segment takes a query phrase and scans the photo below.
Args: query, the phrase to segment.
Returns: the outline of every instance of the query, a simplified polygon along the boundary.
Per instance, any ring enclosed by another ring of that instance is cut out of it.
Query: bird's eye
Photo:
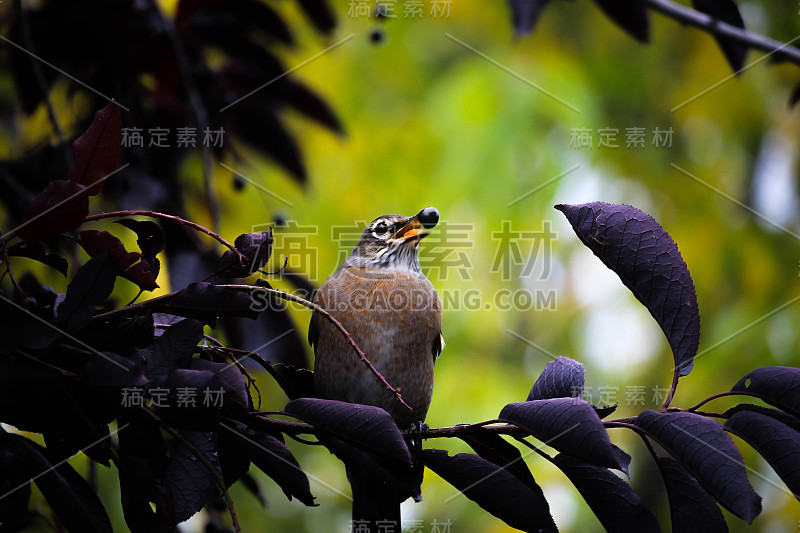
[[[384,238],[390,233],[390,227],[384,222],[382,221],[375,225],[373,231],[373,235],[378,238]]]

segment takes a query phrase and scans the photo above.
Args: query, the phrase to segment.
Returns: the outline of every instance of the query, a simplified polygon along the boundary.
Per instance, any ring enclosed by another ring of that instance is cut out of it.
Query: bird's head
[[[423,230],[435,227],[439,220],[439,211],[433,207],[426,207],[412,217],[393,214],[385,215],[377,218],[370,223],[362,234],[359,242],[348,259],[349,263],[370,268],[398,269],[419,272],[420,268],[417,252],[419,241],[430,233]]]

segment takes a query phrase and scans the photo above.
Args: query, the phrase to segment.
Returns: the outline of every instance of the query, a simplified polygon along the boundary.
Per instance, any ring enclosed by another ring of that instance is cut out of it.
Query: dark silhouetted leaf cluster
[[[650,11],[655,11],[684,24],[688,23],[708,33],[715,39],[734,74],[738,75],[746,69],[745,64],[750,47],[769,50],[777,55],[776,62],[786,58],[782,55],[782,49],[792,46],[791,42],[781,45],[776,45],[758,35],[748,34],[736,0],[691,0],[694,11],[667,0],[594,0],[595,4],[609,20],[639,42],[647,44],[650,40]],[[511,16],[511,22],[516,36],[521,37],[532,31],[545,10],[551,3],[558,4],[549,0],[508,0]],[[800,98],[800,84],[793,91],[789,100],[789,108],[793,107]],[[721,33],[719,25],[727,25],[728,33]]]
[[[659,523],[624,477],[630,475],[631,456],[611,442],[608,428],[628,428],[646,441],[662,476],[675,531],[727,531],[719,505],[750,524],[761,511],[761,499],[748,482],[742,457],[728,434],[737,435],[765,458],[795,495],[800,489],[800,368],[764,367],[748,373],[725,394],[758,399],[772,407],[743,403],[721,415],[724,425],[699,410],[670,407],[679,378],[691,370],[699,341],[700,321],[693,281],[674,241],[651,216],[631,206],[602,203],[559,205],[581,241],[615,272],[660,325],[674,354],[672,393],[659,411],[647,410],[630,419],[608,419],[618,406],[596,406],[582,400],[586,378],[583,364],[562,355],[547,364],[524,400],[503,406],[495,420],[469,426],[401,431],[385,409],[316,398],[312,372],[306,368],[303,347],[292,341],[267,358],[238,343],[230,324],[265,325],[261,339],[269,345],[294,327],[285,308],[276,308],[264,282],[242,286],[191,280],[170,293],[123,306],[113,298],[116,283],[132,283],[141,293],[158,288],[159,256],[172,246],[168,226],[178,224],[217,239],[232,249],[207,254],[203,261],[209,278],[245,278],[264,267],[272,256],[272,230],[242,234],[231,245],[212,231],[185,220],[155,212],[135,211],[155,220],[130,219],[126,211],[94,215],[87,219],[112,218],[137,236],[138,251],[130,251],[110,232],[84,228],[73,238],[90,257],[71,274],[65,257],[48,252],[55,236],[82,228],[89,208],[76,200],[100,191],[97,181],[118,163],[113,141],[120,129],[115,104],[108,104],[75,144],[76,162],[67,180],[52,182],[27,208],[20,229],[0,242],[8,256],[24,257],[49,265],[70,279],[64,295],[40,284],[30,272],[8,282],[13,292],[0,292],[0,422],[43,436],[44,447],[19,434],[0,430],[0,508],[5,529],[19,532],[38,519],[31,509],[34,483],[64,531],[111,531],[110,519],[94,488],[65,461],[81,450],[94,463],[117,470],[124,521],[133,533],[176,531],[176,525],[221,499],[232,505],[228,487],[239,481],[262,502],[264,495],[248,471],[253,465],[273,480],[289,500],[316,506],[307,475],[284,441],[287,435],[311,434],[352,471],[368,472],[383,490],[370,495],[371,502],[420,500],[424,467],[429,468],[477,504],[512,527],[527,531],[557,531],[548,502],[514,440],[563,471],[608,532],[660,531]],[[290,400],[280,414],[296,419],[288,422],[260,409],[260,393],[243,362],[249,358],[264,368]],[[422,440],[458,436],[475,452],[454,454],[435,448],[422,449]],[[228,347],[206,332],[206,328],[225,330]],[[215,517],[208,527],[227,527]],[[269,293],[266,305],[254,296]],[[78,191],[73,202],[64,192]]]
[[[45,448],[20,435],[0,431],[0,486],[7,495],[0,500],[3,531],[20,531],[37,519],[30,509],[33,482],[48,502],[57,521],[67,531],[112,531],[107,514],[93,488],[64,461],[82,450],[93,462],[118,469],[121,501],[127,525],[134,532],[171,531],[210,502],[218,500],[222,490],[246,475],[251,463],[274,479],[288,497],[314,506],[308,480],[284,442],[283,433],[268,428],[252,414],[257,408],[251,396],[254,386],[238,360],[250,356],[279,371],[288,372],[288,367],[267,364],[257,353],[206,344],[203,327],[218,327],[221,320],[257,319],[250,294],[205,282],[195,282],[177,291],[133,305],[119,306],[112,294],[120,277],[145,292],[158,288],[159,257],[170,240],[157,222],[116,216],[118,223],[136,234],[139,251],[128,251],[118,237],[108,232],[85,228],[74,238],[90,258],[70,275],[68,259],[49,251],[53,236],[69,233],[83,225],[88,214],[87,196],[102,192],[98,183],[118,165],[120,125],[118,109],[112,102],[96,114],[94,123],[74,144],[76,160],[67,180],[55,181],[29,204],[18,226],[0,244],[9,256],[30,258],[50,266],[69,279],[65,294],[58,294],[28,273],[13,285],[14,293],[0,292],[0,330],[5,340],[0,350],[0,420],[21,430],[42,434]],[[263,266],[271,258],[272,230],[238,236],[234,250],[217,256],[217,261],[240,278]],[[286,312],[275,312],[282,328],[294,327]],[[274,350],[278,360],[304,361],[295,354],[284,356]],[[257,483],[248,486],[258,493]]]

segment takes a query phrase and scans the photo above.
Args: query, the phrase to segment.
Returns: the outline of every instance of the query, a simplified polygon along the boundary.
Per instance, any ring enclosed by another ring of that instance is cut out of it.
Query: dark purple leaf
[[[250,399],[243,374],[231,363],[217,363],[208,361],[201,359],[193,359],[190,366],[192,369],[208,371],[214,375],[225,390],[226,398],[246,409],[253,408],[250,404]]]
[[[126,524],[132,533],[150,533],[154,531],[159,531],[156,526],[156,513],[151,509],[149,495],[153,488],[154,482],[153,475],[149,468],[146,459],[142,457],[127,457],[123,456],[117,461],[119,473],[120,499]]]
[[[310,491],[310,487],[308,479],[288,447],[280,440],[274,436],[263,432],[248,429],[244,424],[236,423],[234,427],[223,423],[223,426],[236,435],[242,444],[254,465],[271,478],[279,485],[289,500],[295,497],[307,506],[315,506],[314,498]]]
[[[333,400],[302,398],[288,402],[284,410],[302,420],[347,441],[351,442],[372,452],[390,457],[411,467],[411,460],[405,440],[393,419],[386,411],[378,407],[356,404]]]
[[[600,419],[604,419],[615,412],[619,404],[618,402],[614,404],[609,406],[600,407],[593,405],[592,406]]]
[[[88,420],[89,413],[81,413],[76,409],[66,408],[58,426],[45,429],[42,434],[49,456],[53,462],[66,460],[81,451],[92,460],[106,467],[110,467],[113,456],[109,440],[110,431],[107,425],[100,423],[94,423]]]
[[[131,219],[121,219],[114,222],[134,231],[137,235],[137,243],[143,256],[150,261],[156,257],[164,248],[166,239],[163,231],[158,224],[152,221],[142,221]]]
[[[316,397],[314,386],[314,375],[311,370],[304,368],[297,368],[292,366],[281,364],[272,364],[266,361],[267,365],[266,369],[285,393],[290,400],[306,397],[307,398],[312,398]]]
[[[330,34],[336,26],[335,16],[331,8],[326,0],[298,0],[300,6],[302,10],[317,30],[325,34]]]
[[[695,289],[688,269],[680,254],[674,241],[651,216],[631,206],[595,202],[581,205],[557,205],[556,209],[562,211],[583,243],[612,270],[616,273],[637,299],[645,305],[664,331],[672,349],[676,365],[680,370],[680,375],[685,377],[691,370],[699,342],[700,320]]]
[[[645,43],[649,42],[650,27],[649,14],[645,4],[637,0],[594,0],[597,4],[610,19],[630,35],[640,42]]]
[[[43,240],[58,234],[69,232],[79,227],[88,214],[89,202],[85,187],[78,183],[64,180],[54,180],[30,204],[23,213],[20,225],[24,225],[33,220],[30,224],[19,232],[20,237],[25,240],[34,241]]]
[[[29,479],[33,479],[39,489],[60,521],[69,532],[95,531],[112,533],[112,529],[110,521],[102,504],[87,482],[66,462],[53,464],[46,449],[24,437],[3,432],[0,436],[0,448],[8,450],[15,455],[20,465],[25,471]]]
[[[514,528],[532,532],[558,532],[557,528],[550,514],[549,506],[541,489],[535,484],[529,485],[504,468],[473,454],[461,453],[449,457],[447,450],[426,449],[422,451],[421,458],[424,465],[432,470],[484,509]]]
[[[507,405],[502,409],[499,418],[518,426],[549,446],[574,455],[590,463],[613,468],[622,469],[604,426],[591,405],[581,399],[573,398],[557,398],[513,403]]]
[[[712,17],[717,20],[745,30],[745,25],[736,3],[732,0],[692,0],[692,4],[695,9]],[[723,52],[734,73],[738,74],[744,66],[748,50],[748,47],[732,39],[714,35],[716,40]]]
[[[10,450],[4,447],[0,447],[0,492],[3,496],[0,500],[0,516],[2,516],[2,523],[3,531],[13,532],[22,531],[29,526],[33,515],[29,511],[30,500],[32,491],[30,478],[26,473],[18,457]]]
[[[317,438],[325,447],[345,464],[355,499],[359,502],[359,509],[362,504],[368,507],[372,505],[383,506],[389,501],[394,501],[398,504],[411,496],[419,502],[421,492],[422,468],[412,468],[406,463],[352,443],[328,433],[318,433]],[[378,494],[365,493],[376,487],[382,487]],[[360,500],[364,495],[364,501]]]
[[[171,391],[175,391],[179,388],[188,388],[200,391],[207,389],[205,388],[218,390],[220,386],[219,382],[215,379],[214,373],[210,371],[181,368],[173,368],[167,371],[167,379],[161,384]]]
[[[728,533],[728,528],[723,515],[716,502],[678,462],[668,457],[661,457],[657,462],[665,484],[669,501],[672,530],[677,533]]]
[[[0,299],[0,338],[5,339],[0,345],[0,353],[9,354],[19,347],[35,350],[41,350],[51,345],[61,336],[60,332],[47,325],[4,300]]]
[[[660,533],[661,529],[653,514],[643,506],[640,498],[628,484],[606,468],[587,464],[568,454],[560,453],[552,461],[570,479],[608,533],[626,533],[630,532],[645,533]]]
[[[220,430],[218,434],[218,448],[220,465],[226,487],[229,487],[238,481],[243,481],[243,477],[248,474],[251,463],[250,456],[247,450],[243,445],[246,442],[232,431],[224,430]],[[246,430],[247,426],[236,421],[232,420],[220,421],[220,425],[225,429],[232,427],[240,428]],[[257,491],[260,495],[260,486]]]
[[[159,287],[151,270],[150,264],[139,253],[127,251],[121,241],[116,237],[105,231],[85,230],[80,232],[79,242],[89,255],[93,257],[99,254],[107,253],[116,267],[120,275],[131,281],[144,290],[152,291]]]
[[[175,447],[170,456],[164,479],[164,484],[173,501],[174,519],[177,523],[187,519],[204,507],[206,503],[216,495],[218,489],[214,475],[198,457],[188,448],[176,440]],[[220,473],[217,449],[217,436],[215,432],[209,431],[184,431],[180,432],[181,436],[199,452]]]
[[[150,500],[158,502],[158,510],[161,514],[162,522],[170,522],[175,521],[166,519],[164,500],[156,497],[155,480],[163,477],[168,460],[165,443],[158,423],[139,409],[122,411],[119,416],[119,426],[125,428],[118,433],[119,443],[119,477],[121,502],[126,524],[133,533],[148,533],[162,530],[155,527],[156,515],[150,507]]]
[[[82,339],[91,346],[101,351],[107,350],[119,353],[126,353],[132,347],[143,348],[151,344],[156,334],[152,313],[145,309],[141,313],[128,317],[122,316],[106,317],[93,321],[82,333]]]
[[[585,380],[584,376],[585,370],[582,364],[567,357],[559,356],[554,360],[549,362],[533,386],[526,400],[536,400],[569,397],[582,398]]]
[[[757,395],[772,405],[781,409],[789,411],[795,416],[800,417],[800,369],[791,367],[772,366],[754,369],[733,386],[732,391],[749,392]]]
[[[668,413],[661,413],[651,410],[644,410],[637,418],[636,425],[647,431],[674,457],[679,461],[700,484],[707,491],[724,507],[737,516],[751,523],[761,510],[761,499],[754,491],[748,480],[741,455],[730,438],[716,421],[690,412]]]
[[[512,22],[516,35],[520,37],[530,32],[534,27],[542,11],[549,2],[549,0],[509,0],[512,17]]]
[[[48,254],[41,243],[33,241],[20,241],[8,247],[7,252],[9,256],[26,257],[50,266],[66,277],[68,269],[68,263],[66,259],[56,254]]]
[[[203,334],[203,325],[199,321],[187,319],[178,322],[167,328],[163,334],[155,339],[151,345],[144,349],[136,350],[136,356],[144,367],[146,376],[155,382],[154,386],[161,386],[171,369],[187,369],[191,363],[193,354]]]
[[[96,355],[79,370],[78,375],[82,382],[99,387],[144,387],[149,382],[143,374],[141,366],[129,359],[112,352],[101,352],[103,357]]]
[[[800,419],[780,410],[770,408],[758,405],[743,403],[745,404],[740,404],[728,410],[723,414],[723,418],[730,418],[732,415],[741,411],[755,412],[767,416],[769,416],[797,431],[800,432]]]
[[[273,240],[271,227],[268,231],[242,234],[237,237],[234,243],[235,248],[246,258],[246,264],[241,264],[239,256],[231,250],[227,250],[223,255],[215,271],[218,276],[228,278],[241,278],[250,276],[263,267],[270,258]]]
[[[258,482],[249,472],[245,472],[238,480],[242,486],[256,498],[263,507],[266,507],[267,503],[266,497],[264,495]]]
[[[102,184],[97,182],[115,170],[118,163],[122,142],[122,126],[119,108],[115,103],[109,103],[95,114],[92,124],[72,145],[76,160],[69,174],[69,180],[89,188],[88,195],[95,195],[101,192]]]
[[[740,411],[730,416],[724,425],[726,429],[740,437],[753,447],[771,466],[792,492],[796,498],[800,500],[800,461],[797,454],[800,449],[800,432],[767,415],[751,411]]]
[[[630,472],[629,468],[631,460],[631,456],[624,451],[624,450],[613,444],[611,445],[618,463],[620,466],[620,470],[630,477]]]
[[[244,292],[232,291],[204,282],[195,282],[183,289],[172,294],[145,302],[146,306],[154,311],[201,320],[207,324],[215,324],[218,316],[228,315],[255,318],[259,315],[252,309],[253,303],[250,295]]]
[[[105,303],[113,289],[116,277],[116,270],[108,254],[100,254],[87,261],[77,272],[68,286],[65,300],[57,307],[58,322],[65,323],[70,329],[81,329],[90,321],[94,313],[95,307]]]
[[[474,432],[460,437],[481,457],[507,470],[513,474],[521,481],[531,487],[535,486],[535,480],[523,459],[518,449],[499,435],[491,432],[484,428],[478,427]]]
[[[329,400],[303,398],[289,402],[283,410],[321,429],[316,435],[319,441],[335,455],[345,463],[353,492],[362,495],[366,487],[380,486],[384,489],[381,494],[368,499],[375,504],[384,504],[386,499],[392,500],[396,499],[398,504],[409,497],[419,498],[423,469],[414,467],[406,444],[394,421],[386,411],[376,407]]]

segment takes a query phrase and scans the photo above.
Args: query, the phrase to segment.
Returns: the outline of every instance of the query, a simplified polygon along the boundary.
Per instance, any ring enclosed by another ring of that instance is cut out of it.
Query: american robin
[[[364,231],[356,248],[330,278],[325,281],[316,293],[314,301],[341,322],[370,361],[392,387],[399,390],[410,411],[378,380],[360,360],[339,330],[317,313],[313,313],[309,330],[309,340],[315,351],[314,383],[318,397],[381,407],[391,414],[398,426],[403,429],[424,421],[432,398],[434,379],[434,365],[444,346],[441,330],[441,302],[432,284],[421,271],[418,255],[418,244],[439,221],[439,213],[434,207],[426,207],[414,216],[384,215],[373,220]],[[370,481],[367,473],[354,472],[348,468],[354,499],[353,520],[399,520],[399,500],[388,507],[368,502],[386,502],[380,497],[381,485]]]

